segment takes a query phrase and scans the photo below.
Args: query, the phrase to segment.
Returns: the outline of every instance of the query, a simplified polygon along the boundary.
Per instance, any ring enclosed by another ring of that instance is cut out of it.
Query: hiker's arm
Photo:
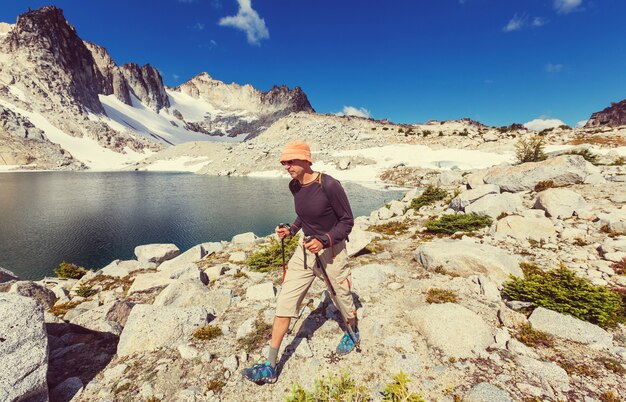
[[[324,184],[327,185],[326,190],[327,196],[338,220],[335,225],[326,235],[317,237],[323,245],[325,249],[344,240],[346,240],[354,224],[354,220],[350,205],[346,194],[343,188],[339,182],[335,180],[329,180]]]
[[[293,236],[300,230],[302,226],[302,222],[299,215],[291,226],[290,229],[291,236]]]

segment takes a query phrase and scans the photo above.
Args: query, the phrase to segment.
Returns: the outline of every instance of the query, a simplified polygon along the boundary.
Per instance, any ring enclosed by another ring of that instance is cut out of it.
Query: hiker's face
[[[308,161],[300,160],[293,160],[284,162],[284,167],[293,179],[297,179],[302,178],[305,172],[309,167],[310,165]]]

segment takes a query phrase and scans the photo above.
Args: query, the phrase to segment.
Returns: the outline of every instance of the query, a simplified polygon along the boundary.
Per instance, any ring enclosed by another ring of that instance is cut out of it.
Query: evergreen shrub
[[[269,245],[254,253],[247,259],[245,263],[252,271],[259,272],[268,272],[280,269],[282,269],[282,263],[281,242],[272,237]],[[285,257],[287,262],[293,253],[298,243],[298,236],[289,236],[284,239],[285,249]]]

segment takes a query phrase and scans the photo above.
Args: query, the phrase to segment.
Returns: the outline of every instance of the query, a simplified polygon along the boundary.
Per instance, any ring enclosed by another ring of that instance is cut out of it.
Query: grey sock
[[[268,359],[272,367],[276,367],[276,363],[278,352],[278,350],[279,349],[270,347]]]

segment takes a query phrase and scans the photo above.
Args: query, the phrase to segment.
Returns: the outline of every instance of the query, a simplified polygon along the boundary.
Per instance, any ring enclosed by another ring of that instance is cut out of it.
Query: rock
[[[598,169],[579,155],[562,155],[539,162],[531,162],[513,166],[501,167],[499,166],[488,169],[483,178],[483,181],[488,184],[497,184],[500,188],[501,192],[518,192],[534,189],[535,185],[542,181],[552,181],[555,186],[560,187],[584,182],[585,178],[589,175],[599,173]]]
[[[209,289],[207,286],[196,280],[188,280],[177,281],[167,286],[156,298],[153,305],[158,306],[188,307],[197,306],[202,306],[209,312],[213,311],[216,314],[222,314],[227,310],[231,303],[232,293],[230,289]]]
[[[209,255],[207,248],[213,252],[217,249],[221,249],[221,243],[202,243],[204,244],[196,245],[178,256],[162,263],[158,268],[159,271],[168,271],[183,268],[198,262],[208,255]]]
[[[225,359],[224,358],[223,367],[228,370],[232,373],[236,371],[238,367],[238,361],[236,356],[235,355],[231,355]]]
[[[46,375],[48,370],[48,345],[44,322],[43,308],[33,299],[16,294],[0,293],[0,362],[0,401],[48,401],[48,388]]]
[[[626,206],[623,206],[621,209],[613,211],[609,213],[604,213],[598,214],[598,223],[601,227],[605,226],[612,232],[622,234],[626,234]]]
[[[387,220],[393,217],[394,215],[392,211],[386,207],[381,207],[383,208],[378,209],[378,218],[381,220]]]
[[[200,355],[200,350],[193,346],[185,344],[183,344],[178,346],[177,350],[178,350],[180,354],[182,359],[186,360],[190,360],[194,359]]]
[[[492,194],[500,194],[499,187],[496,185],[483,185],[470,190],[465,191],[461,193],[457,196],[451,201],[449,206],[456,211],[462,211],[466,207],[477,200],[487,195]]]
[[[559,313],[542,307],[537,307],[528,319],[534,329],[548,333],[554,336],[585,344],[596,344],[608,347],[612,347],[613,335],[598,326],[571,316]]]
[[[83,387],[82,381],[77,377],[70,377],[65,380],[59,384],[51,391],[50,396],[51,401],[65,402],[69,402],[73,398],[78,397],[82,391]]]
[[[1,267],[0,268],[0,283],[8,282],[11,281],[15,280],[19,280],[19,278],[12,272],[8,270]]]
[[[626,253],[624,252],[613,252],[611,253],[605,253],[603,257],[605,259],[609,261],[616,262],[620,262],[624,259],[626,258]]]
[[[243,322],[239,327],[237,330],[236,335],[236,340],[242,339],[251,334],[255,331],[255,323],[256,319],[254,318],[249,318]]]
[[[56,295],[50,290],[45,287],[30,281],[19,281],[12,284],[9,293],[13,293],[34,299],[47,310],[53,306],[56,300]]]
[[[467,176],[467,178],[468,186],[472,189],[474,189],[480,186],[485,184],[484,180],[485,174],[486,176],[488,170],[484,169],[471,174]]]
[[[425,336],[428,344],[440,348],[445,355],[457,358],[469,357],[473,356],[473,350],[483,350],[493,343],[493,336],[489,327],[478,315],[464,307],[453,303],[445,303],[443,304],[432,304],[428,306],[419,308],[410,313],[409,318],[417,327],[420,333]]]
[[[413,254],[415,260],[422,264],[426,270],[431,271],[441,267],[447,271],[466,277],[477,274],[483,274],[499,285],[513,275],[521,278],[523,274],[519,266],[519,259],[498,248],[485,244],[478,244],[471,241],[462,240],[438,239],[421,245]]]
[[[214,281],[220,278],[227,268],[222,265],[218,265],[216,266],[210,267],[204,270],[204,272],[207,276],[209,280],[210,281]]]
[[[179,255],[180,251],[176,245],[172,244],[151,244],[147,245],[137,246],[134,251],[135,255],[140,263],[146,263],[153,262],[159,264],[167,260],[169,260]]]
[[[118,301],[114,301],[86,311],[74,317],[68,317],[71,324],[77,325],[98,332],[109,332],[116,335],[120,335],[132,308],[131,304],[127,302]]]
[[[529,375],[534,377],[541,383],[546,383],[550,386],[566,392],[570,389],[569,378],[566,371],[554,362],[543,362],[527,356],[522,355],[518,355],[516,359],[518,366]]]
[[[626,236],[618,236],[620,237],[608,238],[603,242],[601,246],[601,250],[603,253],[626,252]]]
[[[265,300],[272,299],[276,296],[276,292],[274,286],[272,282],[266,282],[264,283],[251,286],[246,289],[246,298],[252,300]]]
[[[548,217],[552,217],[560,219],[569,218],[581,210],[589,209],[589,206],[585,200],[580,194],[565,188],[551,188],[539,193],[536,200],[533,208],[538,209],[542,209],[546,211]]]
[[[204,272],[200,270],[196,264],[192,263],[188,263],[188,265],[184,267],[170,270],[164,272],[169,274],[169,278],[178,280],[189,279],[197,280],[206,284],[208,284],[208,278]]]
[[[234,252],[230,253],[229,258],[229,262],[238,263],[242,263],[246,261],[247,257],[245,252],[241,251],[237,252]]]
[[[346,248],[349,258],[355,255],[365,248],[373,239],[379,237],[376,233],[365,231],[355,225],[349,235],[349,240],[346,244]]]
[[[239,234],[234,236],[231,241],[233,244],[242,245],[249,245],[253,243],[257,240],[257,236],[252,232],[247,232],[245,233]]]
[[[586,237],[587,233],[586,231],[581,229],[567,227],[560,234],[560,238],[563,240],[568,241],[572,241],[576,239],[581,239],[582,241]]]
[[[438,180],[439,185],[444,186],[448,186],[453,184],[458,183],[463,179],[462,172],[454,170],[448,170],[450,171],[445,171],[440,174]]]
[[[538,242],[551,242],[556,241],[556,230],[551,220],[547,218],[530,218],[519,216],[508,216],[496,222],[496,233],[510,236],[518,240],[530,240]]]
[[[398,268],[391,265],[371,264],[368,264],[352,269],[352,286],[356,292],[370,288],[378,288],[386,281],[389,276],[398,270]]]
[[[492,281],[487,277],[483,275],[479,275],[477,279],[480,286],[480,291],[487,301],[497,302],[501,300],[501,296],[497,284]]]
[[[339,170],[347,170],[349,167],[351,163],[350,159],[346,158],[342,158],[338,163],[337,166]]]
[[[534,350],[516,339],[511,339],[507,341],[506,346],[508,350],[516,354],[522,355],[534,358],[538,358],[538,354],[534,352]]]
[[[194,330],[207,324],[209,315],[204,307],[188,307],[184,308],[139,304],[133,308],[118,343],[117,352],[118,356],[125,356],[136,352],[151,351],[161,347],[171,347],[179,341],[184,340],[191,336]]]
[[[101,274],[121,278],[127,276],[132,272],[136,270],[140,269],[140,265],[139,261],[133,260],[121,261],[123,260],[114,260],[113,262],[101,269]]]
[[[512,402],[512,400],[507,392],[498,387],[488,383],[484,382],[478,384],[471,388],[469,392],[463,397],[463,402]]]
[[[311,349],[309,342],[307,338],[300,338],[300,340],[296,349],[294,353],[297,357],[298,356],[306,358],[310,358],[314,356],[314,354],[312,350]]]
[[[169,272],[156,272],[152,273],[141,274],[136,276],[134,281],[128,291],[129,295],[137,292],[141,292],[146,291],[153,288],[166,286],[173,282],[168,273]]]
[[[495,220],[503,213],[511,214],[523,208],[522,198],[520,194],[510,193],[505,193],[501,194],[489,194],[477,200],[464,208],[465,212],[483,216],[488,216]]]

